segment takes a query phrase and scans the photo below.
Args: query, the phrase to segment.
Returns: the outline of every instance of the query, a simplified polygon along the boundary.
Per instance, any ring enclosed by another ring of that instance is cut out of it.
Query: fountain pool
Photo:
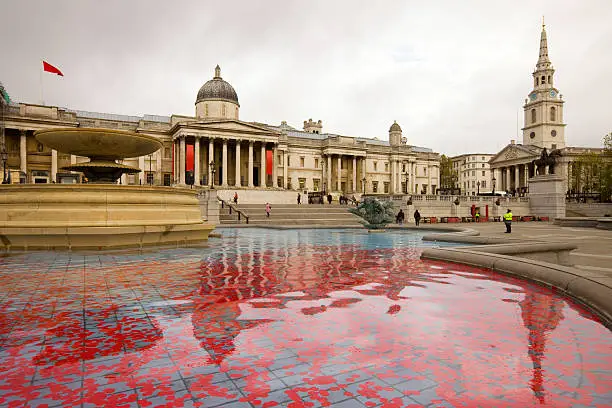
[[[372,234],[359,230],[307,230],[221,229],[222,238],[210,240],[207,247],[166,249],[149,252],[98,252],[90,254],[39,252],[0,258],[0,363],[4,372],[0,382],[0,406],[102,406],[303,407],[512,406],[609,406],[612,400],[612,334],[589,311],[544,287],[477,268],[418,259],[423,245],[419,235],[400,232]]]

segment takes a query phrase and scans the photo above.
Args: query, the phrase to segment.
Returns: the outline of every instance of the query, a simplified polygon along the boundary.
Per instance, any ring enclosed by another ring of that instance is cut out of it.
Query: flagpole
[[[44,105],[43,92],[43,62],[41,59],[40,63],[41,62],[39,69],[40,69],[39,74],[40,72],[40,104],[43,105]]]

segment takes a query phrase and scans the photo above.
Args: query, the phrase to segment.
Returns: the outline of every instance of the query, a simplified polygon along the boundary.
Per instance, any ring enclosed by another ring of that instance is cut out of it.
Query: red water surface
[[[0,363],[4,372],[0,380],[0,406],[135,406],[318,407],[403,407],[414,406],[453,407],[608,406],[612,405],[612,334],[592,314],[549,289],[482,269],[442,263],[420,261],[418,247],[366,249],[356,245],[303,245],[297,249],[287,247],[229,251],[218,248],[202,257],[192,250],[171,250],[142,255],[39,259],[5,258],[0,265]]]

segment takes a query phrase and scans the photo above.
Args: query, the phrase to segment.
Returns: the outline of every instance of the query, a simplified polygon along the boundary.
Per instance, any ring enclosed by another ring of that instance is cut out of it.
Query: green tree
[[[443,154],[440,158],[440,189],[451,189],[455,188],[458,181],[458,172],[453,169],[453,164],[450,158]]]

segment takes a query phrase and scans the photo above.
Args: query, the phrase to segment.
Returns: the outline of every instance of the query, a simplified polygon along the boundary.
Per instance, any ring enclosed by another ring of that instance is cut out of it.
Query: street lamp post
[[[479,195],[479,188],[481,183],[479,182],[481,181],[477,181],[477,195]]]
[[[496,183],[496,179],[494,176],[492,179],[492,193],[494,196],[495,192]]]
[[[211,173],[210,180],[210,189],[214,189],[214,175],[216,171],[214,167],[215,166],[215,162],[214,161],[210,161],[209,165],[210,169],[210,175]]]
[[[408,182],[409,174],[407,170],[405,173],[405,189],[404,193],[407,194],[408,194]]]

